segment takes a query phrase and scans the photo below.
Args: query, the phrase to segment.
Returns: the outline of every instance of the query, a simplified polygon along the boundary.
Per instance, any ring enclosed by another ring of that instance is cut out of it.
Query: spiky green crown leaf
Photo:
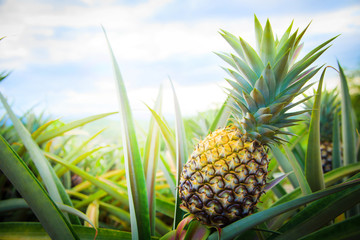
[[[263,144],[282,143],[284,140],[279,137],[279,134],[292,134],[283,128],[295,125],[298,120],[292,117],[304,112],[302,111],[287,113],[290,109],[302,102],[291,103],[294,98],[308,89],[312,84],[305,86],[306,83],[318,72],[321,67],[309,67],[328,47],[329,43],[337,37],[332,38],[316,47],[301,59],[296,61],[298,55],[303,46],[300,42],[309,25],[301,32],[297,30],[292,34],[291,31],[293,23],[292,22],[288,28],[280,39],[274,37],[272,28],[268,19],[265,26],[266,27],[263,28],[255,15],[255,30],[256,36],[257,52],[244,40],[240,37],[238,38],[223,29],[220,33],[236,52],[236,55],[231,53],[215,53],[233,68],[223,68],[234,80],[226,79],[233,88],[228,89],[229,94],[234,100],[231,106],[232,110],[232,118],[233,122],[238,123],[243,130],[250,138],[259,140]]]
[[[320,120],[320,141],[332,141],[333,123],[335,114],[338,114],[340,110],[340,101],[338,97],[338,93],[335,88],[332,91],[324,90],[321,95]],[[309,112],[313,109],[314,103],[314,99],[310,98],[308,101],[304,102],[303,106],[305,110]],[[310,113],[307,113],[305,116],[310,119],[311,117]],[[309,97],[308,96],[304,94],[305,97]],[[310,123],[307,120],[306,123]]]

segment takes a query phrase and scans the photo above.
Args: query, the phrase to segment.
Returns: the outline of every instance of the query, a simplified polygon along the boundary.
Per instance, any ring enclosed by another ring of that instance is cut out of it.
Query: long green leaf
[[[51,170],[51,172],[50,170],[52,176],[55,181],[56,186],[58,190],[63,203],[68,206],[73,207],[73,204],[68,194],[67,194],[64,186],[58,177],[57,177],[55,172]],[[81,225],[79,218],[75,215],[69,215],[66,213],[64,213],[65,217],[68,217],[70,221],[72,224]],[[62,203],[57,203],[60,204]]]
[[[224,38],[231,46],[237,53],[241,58],[245,59],[245,58],[242,46],[241,45],[238,38],[232,34],[222,29],[220,33]]]
[[[258,76],[260,76],[264,68],[264,65],[260,58],[254,49],[245,41],[240,37],[240,42],[245,54],[247,58],[247,60],[250,64],[252,69],[256,74]]]
[[[75,204],[75,208],[80,208],[86,206],[92,202],[97,199],[100,199],[108,195],[105,191],[101,190],[100,190],[94,193],[89,195],[90,196],[84,195],[86,196],[88,196],[81,201],[80,201]],[[78,197],[79,195],[79,193],[67,190],[69,194],[73,194]]]
[[[355,136],[356,132],[353,124],[352,117],[352,106],[348,87],[346,77],[341,66],[338,61],[338,65],[340,73],[341,91],[340,89],[341,101],[341,122],[342,130],[343,152],[343,157],[344,165],[347,165],[356,162],[356,141]]]
[[[45,229],[48,234],[54,239],[79,239],[72,227],[65,217],[57,207],[53,200],[49,196],[45,190],[30,170],[19,156],[15,152],[5,140],[0,135],[0,169],[7,177],[26,201]]]
[[[326,67],[322,73],[319,83],[317,91],[315,95],[314,105],[312,110],[310,126],[307,146],[307,150],[305,162],[305,175],[311,189],[314,192],[325,188],[322,166],[321,158],[320,145],[320,118],[321,96],[322,86],[326,70]]]
[[[321,199],[314,203],[309,206],[300,212],[301,217],[297,217],[297,215],[291,219],[291,224],[296,224],[295,227],[290,230],[286,228],[284,229],[285,233],[276,238],[278,240],[283,239],[283,240],[291,238],[299,238],[314,231],[319,229],[323,226],[342,213],[359,203],[360,195],[360,191],[358,187],[357,190],[355,190],[337,193],[335,197],[329,198]],[[286,223],[290,225],[290,222]],[[278,230],[281,231],[282,229]]]
[[[158,211],[168,216],[169,217],[173,218],[174,214],[174,211],[175,207],[173,202],[166,201],[162,199],[158,198],[156,198],[156,203],[157,211]]]
[[[285,145],[284,144],[284,149],[288,157],[289,161],[293,168],[298,181],[303,194],[304,195],[310,194],[311,193],[311,189],[299,164],[291,150]]]
[[[116,181],[125,176],[125,169],[117,169],[113,170],[110,170],[107,172],[98,177],[104,179],[111,179],[114,181]],[[92,186],[90,182],[86,181],[83,181],[83,182],[77,185],[72,188],[73,191],[79,191],[77,192],[83,191],[88,188]],[[61,159],[56,156],[55,158]],[[54,157],[55,156],[51,156],[50,158]]]
[[[89,144],[90,140],[91,141],[105,130],[103,129],[92,136],[88,139],[81,143],[82,144],[78,147],[74,147],[63,159],[64,161],[74,163],[72,164],[76,164],[78,163],[89,155],[95,151],[93,150],[87,153],[84,153],[82,158],[80,158],[80,155],[82,155],[82,150],[85,146]],[[58,164],[58,165],[55,166],[54,169],[59,177],[60,177],[65,174],[66,170],[65,168]],[[101,148],[96,148],[99,149]]]
[[[225,127],[227,123],[230,113],[229,105],[231,105],[231,102],[234,100],[230,97],[228,97],[219,110],[216,115],[215,118],[212,123],[209,130],[209,133],[212,132],[221,127]]]
[[[293,172],[293,169],[291,165],[286,157],[277,146],[275,146],[270,149],[272,154],[283,170],[285,174]],[[288,177],[293,187],[295,188],[299,187],[299,184],[295,174],[290,174]]]
[[[159,137],[160,133],[159,128],[155,122],[154,117],[152,117],[150,121],[149,130],[146,141],[144,152],[144,167],[146,180],[146,184],[148,192],[149,215],[150,219],[151,233],[153,236],[155,233],[156,206],[155,193],[156,175],[160,149],[160,139]],[[154,108],[156,112],[161,112],[162,94],[162,88],[160,88],[157,99],[155,103],[155,107]]]
[[[183,167],[185,164],[187,160],[188,156],[187,151],[185,131],[183,122],[181,114],[180,107],[176,94],[172,81],[171,84],[173,92],[175,109],[176,137],[176,164],[177,178],[176,185],[177,187],[180,181],[180,177]],[[181,200],[179,197],[179,193],[180,192],[176,191],[175,205],[175,209],[173,229],[176,229],[176,227],[182,219],[184,215],[184,211],[180,208]]]
[[[120,219],[126,222],[130,223],[130,214],[126,211],[122,209],[107,203],[100,201],[99,204],[101,208],[112,214],[116,216]]]
[[[360,162],[349,165],[341,167],[328,172],[324,175],[325,183],[326,187],[328,187],[341,180],[346,177],[351,176],[356,173],[360,172]],[[301,195],[301,190],[300,188],[296,188],[296,189],[284,196],[272,205],[276,206],[281,204],[292,200],[295,199]]]
[[[70,170],[84,179],[90,182],[94,185],[100,188],[105,191],[112,196],[117,199],[122,203],[126,205],[129,205],[128,200],[126,195],[121,193],[122,191],[120,188],[114,185],[110,185],[108,181],[106,183],[105,180],[106,179],[100,180],[81,169],[69,163],[65,162],[59,158],[57,157],[51,156],[51,160],[55,161],[57,163],[61,164]]]
[[[269,20],[267,20],[265,27],[263,31],[262,39],[261,43],[260,52],[260,56],[263,62],[266,63],[270,62],[271,65],[274,63],[272,62],[274,58],[276,53],[275,42],[272,29]]]
[[[263,29],[260,22],[255,14],[254,13],[254,18],[255,32],[257,47],[258,51],[260,51],[261,39],[262,41],[263,35]]]
[[[340,132],[340,128],[339,117],[338,113],[334,113],[333,130],[333,143],[332,162],[332,169],[334,169],[338,168],[342,165],[341,162],[341,149]]]
[[[124,148],[125,166],[128,189],[129,203],[131,219],[132,239],[150,239],[151,233],[148,201],[145,177],[139,149],[137,141],[134,123],[126,90],[117,62],[106,34],[105,29],[103,29],[108,46],[114,71],[119,98],[120,110],[122,121],[121,120],[122,137]]]
[[[274,239],[286,239],[293,238],[297,239],[305,235],[317,230],[325,225],[337,216],[344,212],[360,201],[360,185],[345,190],[328,196],[318,200],[310,204],[293,217],[284,225],[277,231],[284,233]],[[360,174],[356,175],[350,179],[355,179],[360,177]]]
[[[110,204],[104,202],[100,200],[98,200],[100,208],[112,214],[122,220],[130,224],[130,213],[125,210]],[[85,200],[91,198],[86,195],[81,193],[70,191],[70,193],[78,198],[83,199]],[[93,198],[91,202],[97,199],[99,199],[104,196],[99,197],[94,199]]]
[[[353,217],[339,223],[325,227],[318,231],[312,233],[300,239],[303,240],[317,240],[321,239],[332,240],[340,240],[359,239],[360,237],[360,215]]]
[[[105,147],[103,146],[101,146],[86,152],[75,158],[70,161],[71,164],[76,165],[94,153]],[[57,173],[58,176],[60,177],[64,175],[67,171],[67,169],[65,168],[61,168]],[[66,161],[65,158],[64,161]]]
[[[13,211],[19,209],[29,208],[28,204],[26,202],[23,198],[12,198],[10,199],[1,200],[0,203],[0,213],[8,212]]]
[[[23,198],[11,198],[13,199],[8,199],[0,201],[0,212],[13,211],[18,209],[22,209],[31,208]],[[88,222],[91,226],[95,228],[95,226],[92,222],[85,214],[78,210],[70,206],[62,204],[56,204],[57,206],[60,210],[77,216]]]
[[[176,197],[176,180],[174,174],[173,174],[169,165],[167,161],[163,155],[161,153],[160,158],[159,166],[162,171],[163,172],[167,182],[169,184],[170,188],[171,191],[174,198]]]
[[[40,224],[31,222],[26,223],[0,223],[0,240],[17,240],[21,239],[32,240],[38,240],[40,239],[45,240],[49,240],[51,239]],[[119,231],[115,230],[99,228],[96,240],[117,240],[121,239],[124,240],[128,240],[132,239],[130,232]],[[75,231],[79,236],[81,240],[94,240],[95,235],[96,233],[95,229],[87,227],[79,226],[74,226]]]
[[[126,211],[120,208],[104,202],[100,201],[99,200],[99,204],[102,209],[105,210],[110,213],[122,220],[126,222],[130,223],[130,214]],[[169,227],[160,220],[157,218],[153,221],[155,221],[156,225],[155,224],[156,231],[162,235],[170,231],[172,229]]]
[[[340,167],[329,172],[328,172],[324,175],[325,183],[326,187],[330,186],[337,182],[346,177],[351,176],[359,172],[360,172],[360,162],[355,163],[351,164],[350,164],[346,166]]]
[[[246,217],[231,224],[223,228],[221,238],[224,240],[232,239],[237,236],[241,234],[255,226],[274,217],[293,209],[295,209],[303,205],[319,199],[321,198],[357,185],[359,184],[360,180],[355,180],[344,184],[343,184],[323,190],[317,192],[294,200],[268,209],[254,214]],[[209,240],[213,240],[217,239],[217,233],[210,234]]]
[[[174,160],[176,159],[176,147],[175,136],[166,122],[161,118],[159,114],[148,106],[147,106],[150,111],[152,115],[156,121],[159,127],[163,137],[165,141],[165,143],[171,155]]]
[[[62,126],[45,132],[41,134],[40,135],[36,140],[37,144],[41,144],[45,142],[58,136],[60,136],[69,131],[78,127],[82,126],[86,124],[105,117],[114,114],[118,113],[116,112],[112,112],[108,113],[105,113],[92,116],[71,122]]]
[[[30,133],[16,116],[8,104],[4,96],[0,93],[0,99],[4,107],[9,115],[12,122],[18,134],[22,140],[25,146],[29,153],[31,158],[37,169],[40,175],[43,180],[45,186],[48,191],[50,196],[55,202],[62,203],[62,200],[54,179],[53,178],[51,172],[53,170],[48,162],[42,153],[38,146],[32,138]]]

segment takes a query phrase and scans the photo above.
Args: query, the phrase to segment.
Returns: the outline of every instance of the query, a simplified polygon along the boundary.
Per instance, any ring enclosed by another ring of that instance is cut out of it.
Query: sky
[[[293,19],[295,28],[304,29],[311,20],[311,25],[303,39],[305,53],[333,36],[341,34],[315,64],[319,66],[325,64],[337,67],[337,60],[347,69],[351,70],[360,67],[360,1],[345,0],[341,1],[281,0],[266,1],[254,0],[250,1],[158,0],[141,1],[89,0],[0,0],[0,36],[7,36],[0,43],[0,71],[11,70],[11,75],[0,84],[0,90],[8,99],[17,114],[21,114],[34,107],[35,111],[40,112],[44,111],[54,117],[77,118],[107,112],[118,111],[118,102],[113,72],[109,53],[101,26],[105,28],[123,76],[135,118],[143,118],[150,115],[144,104],[152,106],[161,84],[164,88],[163,105],[164,116],[172,116],[174,108],[169,79],[173,82],[183,116],[190,116],[202,111],[220,106],[226,97],[224,89],[227,85],[223,78],[227,76],[220,66],[227,66],[213,52],[234,52],[218,32],[223,29],[243,38],[254,46],[254,14],[256,14],[263,26],[269,17],[275,34],[281,36]],[[331,88],[338,84],[337,72],[329,70],[324,83]],[[314,81],[320,77],[315,76]]]

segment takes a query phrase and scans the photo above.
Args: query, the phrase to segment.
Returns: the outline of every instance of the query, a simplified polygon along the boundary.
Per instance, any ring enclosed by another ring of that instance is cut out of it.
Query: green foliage
[[[359,202],[360,162],[354,161],[356,136],[355,128],[352,123],[349,92],[345,75],[339,66],[342,87],[341,94],[342,113],[341,128],[333,128],[339,165],[325,175],[320,171],[318,150],[319,140],[319,116],[317,110],[313,111],[312,123],[286,128],[283,133],[290,132],[297,136],[280,136],[286,141],[281,148],[273,147],[269,153],[273,160],[269,164],[268,184],[255,213],[231,224],[220,231],[203,225],[191,216],[186,216],[179,207],[177,185],[179,174],[196,139],[203,139],[208,133],[228,124],[229,110],[235,101],[231,97],[217,110],[206,111],[185,120],[181,115],[181,108],[173,87],[175,122],[173,127],[161,114],[161,93],[154,107],[148,107],[151,118],[144,139],[133,120],[124,82],[109,44],[111,58],[115,72],[115,83],[118,89],[121,120],[120,132],[123,140],[104,141],[104,132],[97,122],[115,113],[104,113],[69,122],[47,118],[45,114],[37,115],[31,110],[18,118],[1,93],[0,98],[5,111],[0,119],[0,194],[0,216],[3,222],[0,226],[0,239],[16,239],[26,237],[30,239],[94,239],[97,232],[97,239],[183,239],[216,239],[220,233],[222,239],[239,239],[248,237],[262,239],[320,239],[325,236],[330,239],[359,238],[359,215],[349,218],[343,214]],[[307,66],[318,57],[328,41],[316,48],[297,63],[295,59],[302,46],[300,42],[306,29],[300,33],[290,34],[292,23],[280,39],[275,39],[269,23],[263,28],[255,18],[257,44],[260,52],[257,57],[247,43],[224,31],[223,35],[240,57],[218,54],[232,66],[241,70],[251,81],[245,81],[232,71],[228,71],[240,87],[246,92],[250,84],[254,84],[265,68],[265,82],[271,83],[270,68],[261,65],[263,61],[269,62],[279,68],[288,65],[286,59],[291,56],[292,69],[287,74],[278,70],[279,77],[286,81],[299,74],[306,78],[315,73],[319,69],[306,70]],[[275,97],[275,92],[285,91],[280,85],[274,85],[274,91],[267,91],[261,79],[257,86],[264,98],[257,92],[249,93],[240,104],[252,105],[252,98],[258,105]],[[96,229],[80,226],[84,219],[98,225]],[[343,144],[346,157],[345,165],[340,164],[341,142]],[[319,109],[321,88],[319,83],[314,109]],[[305,98],[285,108],[287,110],[309,100]],[[84,126],[93,122],[92,133],[84,131]],[[287,51],[289,43],[297,47],[291,54]],[[339,116],[334,113],[335,126],[340,126]],[[249,60],[251,68],[245,68],[244,58]],[[292,83],[301,90],[303,81]],[[329,109],[329,114],[333,113],[334,109]],[[339,214],[344,218],[339,221]]]

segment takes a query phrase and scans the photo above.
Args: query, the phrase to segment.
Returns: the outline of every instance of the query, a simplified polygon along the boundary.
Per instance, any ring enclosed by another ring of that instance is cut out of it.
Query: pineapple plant
[[[337,93],[335,89],[331,91],[324,91],[321,97],[320,120],[320,146],[322,165],[323,172],[326,173],[332,170],[332,166],[333,140],[333,130],[334,114],[338,114],[340,106],[340,102],[337,97]],[[304,102],[304,109],[311,111],[314,105],[312,97],[308,102]],[[306,116],[310,119],[310,115]],[[310,123],[307,120],[306,123]]]
[[[292,103],[293,99],[308,89],[312,84],[305,85],[322,67],[309,67],[327,48],[327,46],[334,38],[327,41],[315,48],[298,61],[296,59],[302,47],[301,40],[307,28],[300,32],[297,30],[291,34],[292,22],[280,39],[274,37],[269,20],[263,28],[255,15],[255,27],[257,51],[241,38],[236,37],[227,31],[221,30],[221,34],[238,54],[216,53],[233,68],[223,68],[235,81],[227,79],[231,86],[227,91],[232,100],[229,105],[231,112],[228,126],[219,129],[211,133],[198,143],[184,166],[180,177],[179,188],[179,196],[182,201],[181,208],[189,213],[204,224],[218,228],[223,227],[254,212],[260,197],[264,192],[268,173],[268,166],[270,159],[267,153],[271,146],[286,142],[280,135],[292,135],[286,128],[297,124],[299,120],[292,118],[304,111],[289,111],[303,102],[308,98]]]

